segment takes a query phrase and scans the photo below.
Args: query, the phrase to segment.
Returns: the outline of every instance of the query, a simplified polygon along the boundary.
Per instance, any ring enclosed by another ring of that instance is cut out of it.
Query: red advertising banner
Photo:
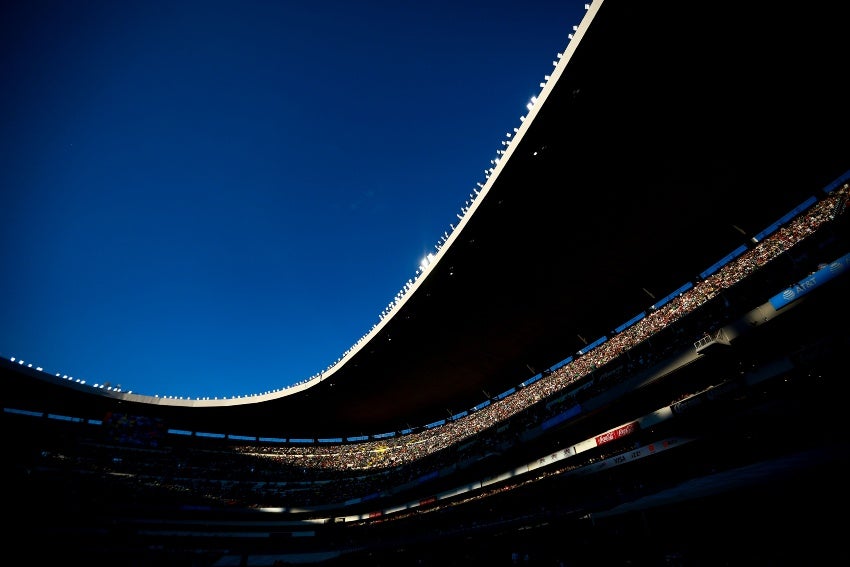
[[[595,437],[596,445],[599,446],[604,444],[626,436],[635,432],[638,428],[637,422],[631,422],[631,423],[624,425]]]

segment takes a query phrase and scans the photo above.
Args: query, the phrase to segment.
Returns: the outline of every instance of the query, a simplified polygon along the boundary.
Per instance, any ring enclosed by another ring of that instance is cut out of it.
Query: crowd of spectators
[[[160,447],[125,447],[114,439],[92,439],[75,445],[70,456],[60,446],[44,450],[38,463],[46,470],[86,472],[108,482],[135,483],[133,493],[140,502],[164,491],[185,500],[189,495],[199,504],[229,502],[253,506],[313,507],[378,496],[389,487],[397,487],[434,477],[442,470],[454,470],[514,444],[518,435],[526,435],[545,419],[564,412],[626,378],[723,323],[730,315],[726,303],[712,300],[795,247],[845,210],[850,190],[847,183],[713,273],[594,348],[511,393],[461,417],[405,435],[342,444],[220,443],[204,448],[176,444]],[[643,348],[667,328],[676,333]],[[691,325],[677,324],[695,312],[701,314]],[[709,304],[722,306],[708,309]]]
[[[719,296],[723,292],[765,266],[817,231],[822,226],[844,210],[850,191],[850,187],[846,184],[815,203],[812,207],[717,271],[696,283],[690,288],[595,348],[551,372],[545,373],[539,380],[458,419],[448,420],[442,425],[405,435],[351,444],[264,446],[259,452],[280,461],[325,469],[356,470],[370,470],[393,467],[415,461],[451,446],[455,446],[502,422],[541,401],[561,393],[638,346]],[[655,345],[635,360],[629,360],[629,371],[645,365],[664,356],[672,346],[666,343]],[[705,323],[707,327],[699,329],[699,335],[686,338],[691,343],[722,322],[717,319]],[[256,454],[258,450],[255,446],[247,446],[242,450]]]

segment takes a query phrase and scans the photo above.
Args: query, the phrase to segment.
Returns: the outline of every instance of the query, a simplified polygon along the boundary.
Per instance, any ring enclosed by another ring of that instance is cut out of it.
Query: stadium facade
[[[848,113],[839,84],[848,54],[838,7],[797,8],[757,2],[727,7],[702,1],[641,3],[596,0],[569,38],[536,102],[513,134],[473,205],[398,306],[334,367],[297,388],[226,400],[163,399],[72,382],[15,360],[0,360],[4,430],[8,445],[10,545],[37,563],[77,560],[93,565],[437,564],[514,564],[773,565],[847,560],[833,511],[847,501],[848,437],[842,423],[848,312]]]

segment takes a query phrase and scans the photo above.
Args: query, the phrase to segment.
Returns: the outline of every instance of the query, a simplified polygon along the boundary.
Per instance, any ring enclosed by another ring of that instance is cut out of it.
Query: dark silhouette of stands
[[[524,397],[542,388],[554,373],[480,410],[506,414],[474,434],[391,464],[379,459],[346,467],[339,454],[356,455],[375,441],[340,445],[299,447],[179,435],[162,435],[158,423],[119,416],[100,424],[4,411],[4,430],[24,433],[8,436],[10,512],[17,519],[11,534],[48,539],[53,545],[37,552],[45,560],[81,559],[92,565],[165,563],[175,565],[275,564],[312,561],[327,564],[466,564],[477,560],[508,565],[516,553],[530,564],[682,564],[790,564],[845,556],[828,508],[846,500],[847,438],[841,423],[847,328],[846,275],[822,286],[792,308],[757,326],[748,323],[766,299],[847,253],[847,218],[845,187],[829,204],[830,218],[781,253],[637,345],[531,403]],[[623,436],[526,472],[525,465],[649,416],[651,425],[630,428]],[[737,329],[745,321],[746,330],[708,353],[693,343],[709,329]],[[426,445],[462,419],[404,437]],[[519,473],[488,485],[486,480],[511,469]]]

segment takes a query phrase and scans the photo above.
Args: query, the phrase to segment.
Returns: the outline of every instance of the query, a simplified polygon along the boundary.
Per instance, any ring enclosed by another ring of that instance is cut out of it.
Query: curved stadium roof
[[[3,406],[100,419],[110,410],[162,417],[171,428],[256,436],[322,438],[390,432],[446,418],[511,388],[559,362],[652,305],[653,299],[671,293],[845,172],[850,162],[846,132],[849,115],[839,83],[849,58],[839,8],[820,4],[816,10],[761,1],[726,5],[710,2],[595,0],[546,85],[470,211],[401,306],[322,379],[304,387],[256,397],[222,401],[173,400],[94,390],[3,361]]]

